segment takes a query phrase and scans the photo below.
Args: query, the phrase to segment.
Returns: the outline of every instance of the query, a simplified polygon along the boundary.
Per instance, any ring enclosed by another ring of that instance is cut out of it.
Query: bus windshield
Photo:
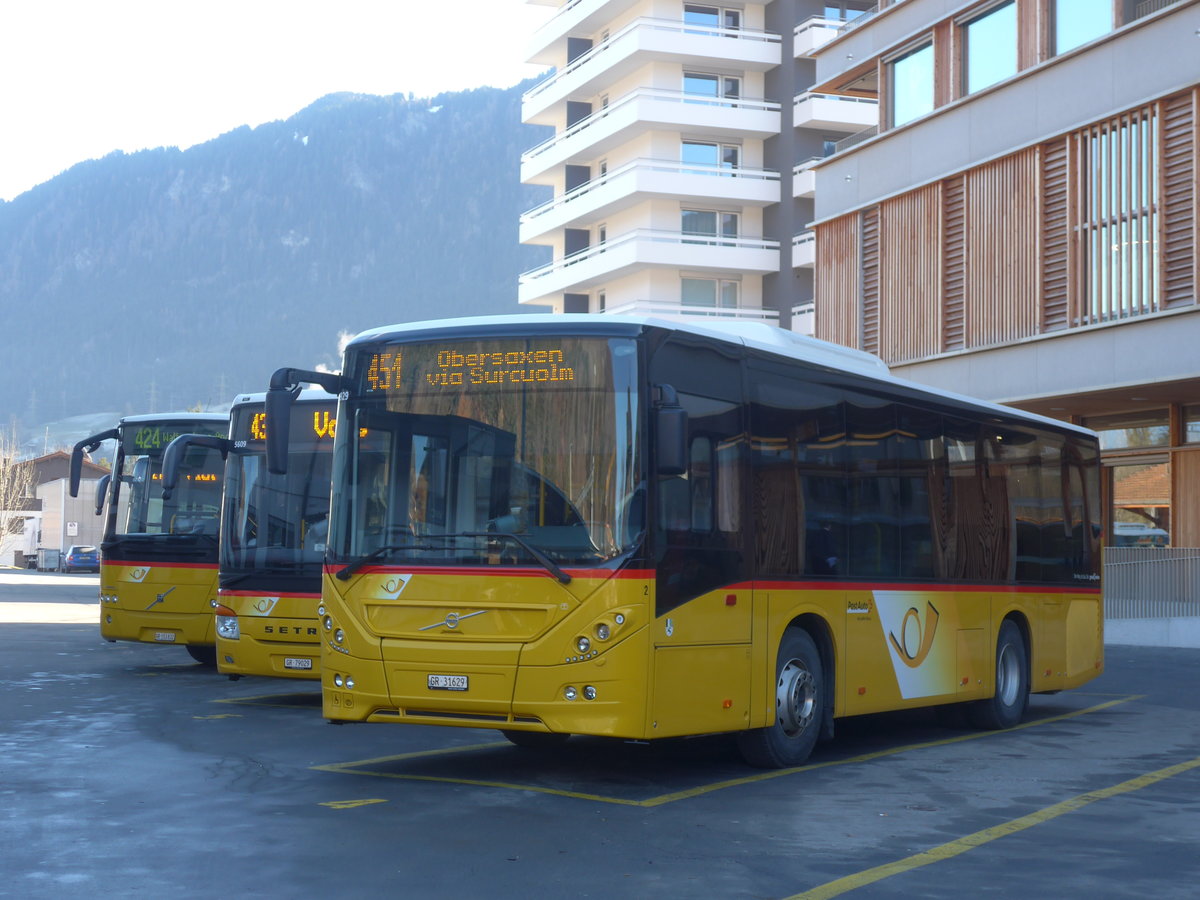
[[[626,339],[545,337],[538,339],[467,339],[450,342],[369,344],[348,351],[346,373],[352,387],[345,409],[356,427],[338,437],[331,558],[349,563],[370,555],[384,562],[467,565],[544,563],[594,566],[633,549],[643,529],[636,344]]]
[[[288,474],[271,474],[266,467],[264,416],[261,404],[235,408],[231,424],[233,448],[227,469],[220,566],[222,575],[262,571],[319,574],[327,538],[332,452],[335,429],[335,405],[332,401],[315,404],[297,404],[292,416],[289,443]]]
[[[223,462],[219,451],[198,447],[190,450],[181,469],[179,485],[169,500],[163,501],[161,489],[163,451],[173,438],[194,428],[203,432],[212,432],[206,425],[172,423],[168,426],[154,425],[125,426],[122,430],[118,464],[120,476],[116,487],[117,513],[112,522],[113,533],[109,539],[131,536],[206,535],[216,547],[223,476]]]

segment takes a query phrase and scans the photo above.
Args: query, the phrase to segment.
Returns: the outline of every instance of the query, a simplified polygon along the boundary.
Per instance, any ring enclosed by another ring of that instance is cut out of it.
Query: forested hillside
[[[16,417],[28,434],[45,422],[100,410],[133,413],[228,401],[236,392],[264,389],[270,373],[280,365],[336,367],[338,336],[385,324],[446,316],[531,311],[516,306],[517,275],[547,259],[546,251],[518,245],[518,215],[546,195],[519,184],[519,154],[545,137],[545,130],[520,124],[520,95],[528,84],[505,90],[485,88],[426,99],[341,94],[328,96],[285,121],[238,129],[185,151],[163,148],[85,162],[0,207],[0,315],[4,353],[0,373],[0,422]]]

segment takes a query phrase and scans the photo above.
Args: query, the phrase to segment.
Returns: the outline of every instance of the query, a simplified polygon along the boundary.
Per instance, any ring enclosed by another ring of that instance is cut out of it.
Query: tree
[[[15,425],[4,431],[0,431],[0,555],[0,564],[4,564],[6,556],[11,560],[8,550],[14,544],[6,538],[24,529],[25,512],[32,494],[33,482],[33,467],[27,462],[21,462],[18,458],[19,447]]]

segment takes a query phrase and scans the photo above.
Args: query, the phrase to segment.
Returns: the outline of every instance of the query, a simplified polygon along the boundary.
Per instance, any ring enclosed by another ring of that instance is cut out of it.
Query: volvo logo
[[[424,626],[418,629],[420,631],[430,630],[435,628],[444,627],[452,630],[457,628],[461,621],[483,614],[486,610],[480,610],[471,613],[461,614],[454,612],[448,613],[443,620],[430,625]]]

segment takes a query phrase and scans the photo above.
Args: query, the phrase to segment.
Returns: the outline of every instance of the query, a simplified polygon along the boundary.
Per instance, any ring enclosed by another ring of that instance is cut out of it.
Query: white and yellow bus
[[[735,733],[746,761],[764,768],[799,765],[841,717],[931,705],[963,704],[980,727],[1006,728],[1022,720],[1030,692],[1055,692],[1083,684],[1102,672],[1100,468],[1096,436],[1083,428],[897,380],[876,358],[756,323],[692,326],[647,318],[531,315],[418,323],[366,331],[347,345],[340,377],[289,369],[276,371],[265,403],[272,422],[285,415],[296,384],[315,380],[341,395],[321,614],[323,715],[332,720],[492,727],[520,745],[555,743],[575,733],[641,740],[708,733]],[[281,428],[268,433],[269,466],[287,467]]]
[[[220,414],[178,413],[127,416],[116,427],[76,443],[71,460],[70,493],[77,495],[83,456],[110,439],[117,442],[113,476],[106,483],[107,512],[101,549],[100,594],[100,633],[106,641],[129,641],[184,646],[195,660],[210,665],[215,661],[212,605],[216,597],[217,555],[223,462],[219,453],[200,447],[189,461],[189,477],[168,503],[161,496],[162,456],[169,443],[181,433],[192,432],[223,436],[228,429],[228,417]]]
[[[270,427],[264,411],[264,393],[237,396],[231,409],[228,439],[184,434],[169,445],[164,462],[164,494],[172,492],[186,474],[182,464],[196,446],[209,446],[226,455],[221,531],[218,598],[215,609],[217,670],[234,679],[249,675],[318,679],[320,652],[317,615],[328,521],[332,453],[336,424],[336,397],[317,389],[304,391],[296,399],[290,422],[288,472],[277,476],[268,472],[265,463],[265,437]]]

